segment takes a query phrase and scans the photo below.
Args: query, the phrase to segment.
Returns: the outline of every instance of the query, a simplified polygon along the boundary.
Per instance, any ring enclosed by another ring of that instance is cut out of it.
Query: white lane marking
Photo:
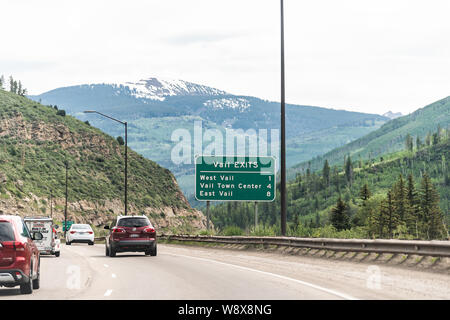
[[[109,266],[110,265],[104,264],[104,267],[108,268]]]
[[[104,295],[106,297],[111,295],[113,290],[110,289],[106,291]]]
[[[311,283],[296,279],[272,273],[259,270],[241,266],[217,261],[204,258],[195,257],[177,254],[167,253],[166,252],[163,254],[182,257],[200,260],[202,261],[211,262],[244,270],[258,273],[275,277],[285,280],[292,281],[300,284],[306,286],[328,293],[342,298],[348,300],[359,300],[359,299],[349,295],[330,289],[319,286]]]
[[[116,274],[112,273],[114,274],[111,274],[112,278],[116,278],[117,277]]]

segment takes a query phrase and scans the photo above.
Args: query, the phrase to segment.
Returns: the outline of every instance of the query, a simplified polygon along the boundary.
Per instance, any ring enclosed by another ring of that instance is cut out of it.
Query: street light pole
[[[125,183],[124,190],[125,213],[125,217],[127,215],[128,211],[128,169],[127,140],[127,122],[122,121],[97,111],[91,110],[87,110],[83,112],[86,113],[95,113],[112,120],[120,123],[124,125],[125,129],[125,172],[124,185]]]
[[[124,122],[125,128],[125,216],[127,216],[128,209],[128,205],[127,188],[128,184],[127,180],[128,174],[128,167],[127,162],[128,164],[127,147],[127,122]]]
[[[68,196],[68,163],[66,160],[65,165],[65,169],[66,174],[65,183],[65,204],[64,221],[64,237],[66,237],[67,227],[67,214]]]
[[[50,190],[50,202],[51,214],[51,218],[53,218],[53,199],[52,190]]]
[[[285,121],[285,68],[284,45],[284,1],[280,0],[281,22],[281,187],[280,191],[281,195],[281,230],[282,236],[286,236],[286,144]]]

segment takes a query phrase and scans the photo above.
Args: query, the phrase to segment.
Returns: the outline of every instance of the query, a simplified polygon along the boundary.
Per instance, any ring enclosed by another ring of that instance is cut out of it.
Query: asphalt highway
[[[263,299],[272,300],[337,299],[341,300],[362,299],[450,299],[450,275],[417,270],[407,270],[390,266],[375,266],[359,263],[283,255],[276,253],[253,252],[174,245],[158,244],[158,257],[146,256],[142,253],[120,253],[114,258],[106,257],[103,244],[90,245],[74,244],[70,246],[62,245],[61,257],[41,256],[41,288],[34,291],[32,295],[21,295],[18,288],[0,288],[0,300],[9,299],[165,299],[173,300],[186,299],[202,300],[207,299],[229,300]]]

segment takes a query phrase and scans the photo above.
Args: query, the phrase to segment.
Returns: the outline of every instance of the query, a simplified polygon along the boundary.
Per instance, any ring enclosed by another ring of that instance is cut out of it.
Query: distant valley
[[[234,95],[221,90],[181,80],[165,80],[153,78],[143,80],[113,84],[90,84],[60,88],[29,97],[46,105],[55,105],[81,120],[86,121],[113,136],[123,135],[123,127],[107,119],[82,113],[85,109],[93,109],[129,122],[129,146],[135,151],[169,169],[174,173],[183,191],[192,203],[194,165],[175,165],[171,160],[170,153],[175,144],[171,139],[171,135],[174,130],[183,128],[193,133],[194,121],[201,121],[204,129],[217,129],[224,133],[227,128],[247,130],[252,129],[280,129],[280,103],[267,101],[254,97]],[[287,139],[287,165],[291,166],[306,161],[359,138],[381,127],[390,118],[380,115],[336,110],[319,107],[288,104],[286,121]]]

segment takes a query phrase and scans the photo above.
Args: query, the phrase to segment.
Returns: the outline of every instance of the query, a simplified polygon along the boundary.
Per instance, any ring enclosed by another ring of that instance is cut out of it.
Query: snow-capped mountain
[[[170,96],[213,96],[224,95],[228,94],[224,91],[210,87],[189,82],[182,80],[176,80],[156,78],[152,77],[147,79],[140,80],[136,82],[127,82],[116,84],[112,84],[119,88],[128,88],[132,97],[163,101]]]
[[[395,112],[389,111],[385,113],[382,116],[386,117],[390,119],[393,119],[403,116],[401,112],[393,113]]]

